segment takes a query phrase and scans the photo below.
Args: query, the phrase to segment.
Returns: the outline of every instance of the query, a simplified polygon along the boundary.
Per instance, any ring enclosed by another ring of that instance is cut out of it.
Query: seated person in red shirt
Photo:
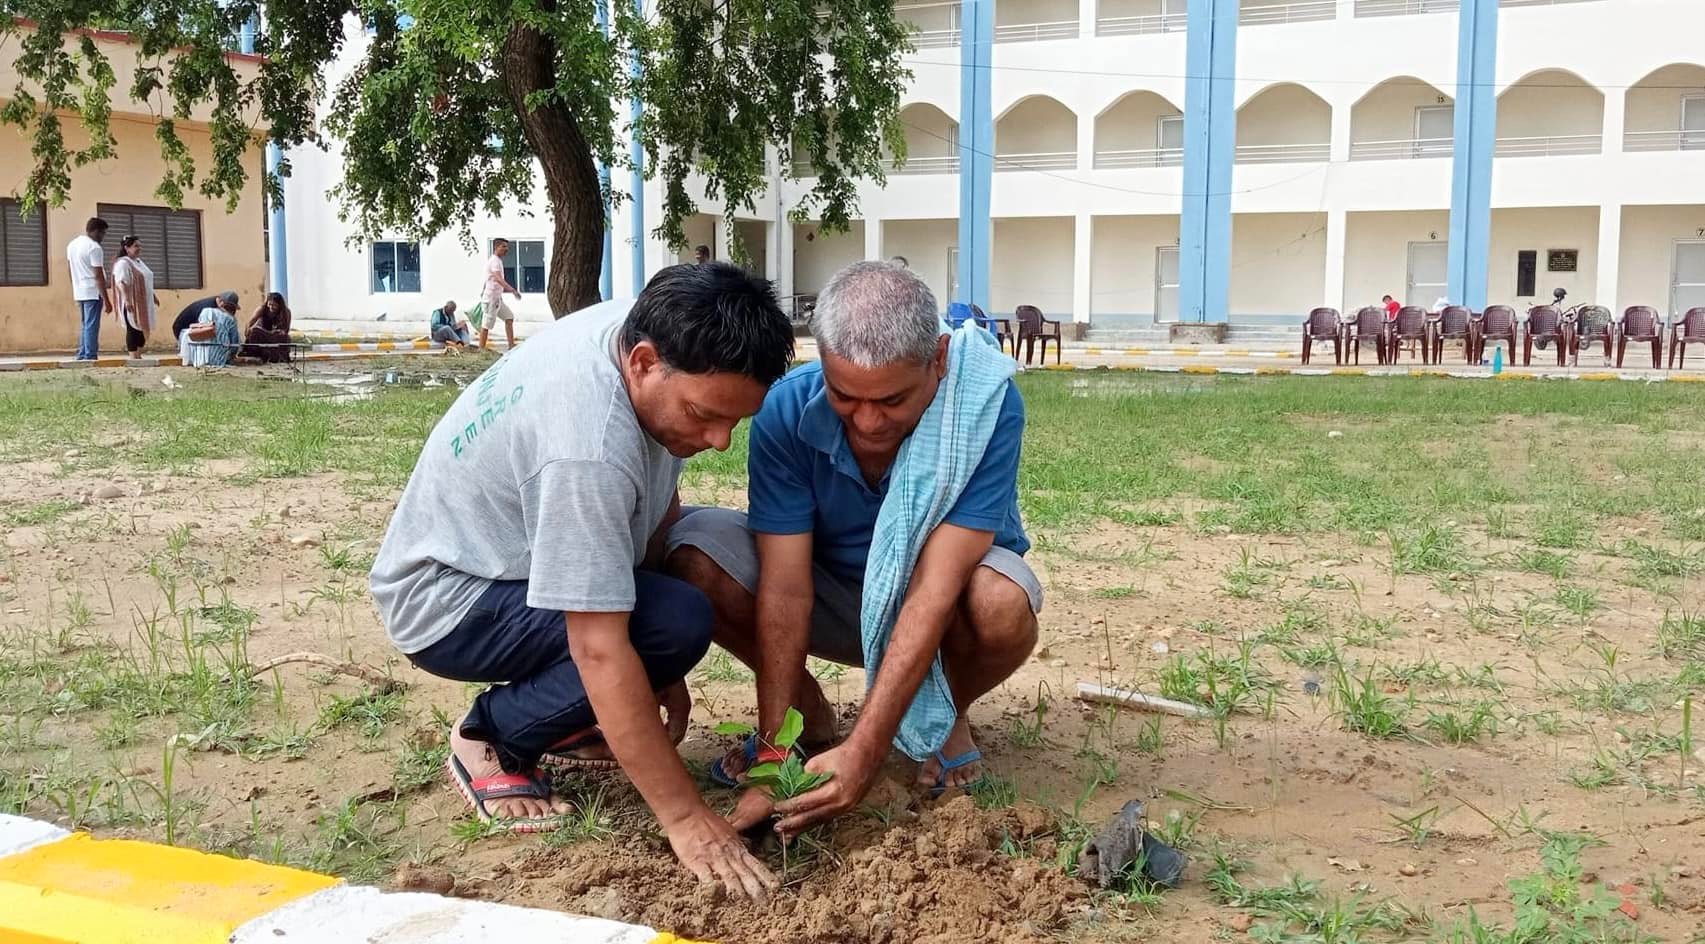
[[[1383,297],[1383,306],[1388,320],[1395,321],[1402,306],[1388,294]]]

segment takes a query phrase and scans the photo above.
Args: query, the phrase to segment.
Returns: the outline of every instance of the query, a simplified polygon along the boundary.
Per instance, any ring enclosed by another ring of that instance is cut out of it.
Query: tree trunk
[[[605,211],[594,157],[573,113],[559,104],[549,103],[529,109],[526,98],[532,93],[553,88],[557,82],[555,42],[540,32],[514,25],[503,42],[499,67],[506,93],[521,119],[525,136],[541,167],[554,226],[553,247],[548,270],[547,297],[556,318],[600,301],[599,281],[603,250]]]

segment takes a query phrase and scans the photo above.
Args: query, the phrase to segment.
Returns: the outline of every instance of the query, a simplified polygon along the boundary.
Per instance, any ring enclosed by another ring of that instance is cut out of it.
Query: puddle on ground
[[[387,368],[383,370],[351,372],[325,372],[311,371],[304,375],[293,378],[294,382],[309,388],[325,388],[323,393],[317,393],[336,403],[348,403],[369,400],[386,388],[432,388],[450,386],[461,389],[480,373],[476,368],[464,371],[444,370],[420,371]]]

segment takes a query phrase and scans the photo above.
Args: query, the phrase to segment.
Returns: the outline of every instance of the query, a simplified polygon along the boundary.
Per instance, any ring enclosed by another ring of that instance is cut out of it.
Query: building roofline
[[[133,34],[125,31],[84,28],[79,27],[68,31],[61,35],[87,36],[98,40],[135,45],[137,41]],[[226,50],[224,54],[226,58],[231,60],[261,63],[265,62],[267,57],[257,54]],[[35,29],[39,29],[39,23],[27,17],[13,17],[13,23]],[[188,46],[175,46],[173,51],[184,52],[192,51]]]

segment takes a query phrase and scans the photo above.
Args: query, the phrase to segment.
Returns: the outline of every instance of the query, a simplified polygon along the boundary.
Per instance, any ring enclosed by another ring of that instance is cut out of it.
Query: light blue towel
[[[861,613],[861,632],[868,684],[873,683],[894,628],[914,566],[927,539],[954,506],[981,460],[993,433],[1016,363],[1000,351],[991,333],[969,321],[951,333],[947,371],[937,395],[899,451],[889,475],[889,485],[876,522],[865,573]],[[943,746],[957,717],[939,655],[904,716],[894,744],[911,757],[922,761]]]

